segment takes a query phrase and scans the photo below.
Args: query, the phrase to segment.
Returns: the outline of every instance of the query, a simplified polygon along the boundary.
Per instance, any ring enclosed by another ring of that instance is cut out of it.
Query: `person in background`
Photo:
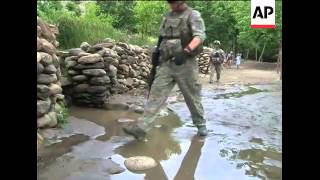
[[[236,66],[238,70],[240,68],[241,60],[241,55],[242,54],[238,53],[236,59]]]

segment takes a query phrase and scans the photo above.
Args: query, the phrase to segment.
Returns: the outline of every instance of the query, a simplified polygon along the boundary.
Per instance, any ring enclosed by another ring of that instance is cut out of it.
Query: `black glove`
[[[174,63],[177,65],[181,65],[185,63],[187,58],[187,56],[185,52],[178,52],[180,53],[176,53],[174,57]]]

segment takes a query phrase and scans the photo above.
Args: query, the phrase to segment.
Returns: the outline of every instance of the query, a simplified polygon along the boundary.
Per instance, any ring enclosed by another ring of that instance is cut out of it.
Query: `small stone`
[[[84,51],[80,48],[71,48],[73,49],[69,49],[69,55],[72,56],[80,56],[78,57],[89,55],[91,54]]]
[[[57,71],[56,67],[52,64],[50,65],[49,65],[45,67],[43,72],[48,74],[52,74],[57,72]]]
[[[37,117],[43,116],[45,114],[49,111],[51,104],[51,100],[48,98],[46,101],[40,100],[37,101]]]
[[[51,75],[45,74],[39,74],[37,78],[37,83],[42,84],[49,84],[53,83],[57,81],[57,77],[56,74],[49,74]]]
[[[55,95],[61,93],[62,93],[62,89],[59,85],[55,84],[51,84],[49,87],[50,95]]]
[[[102,92],[106,91],[106,87],[104,86],[91,86],[87,88],[87,92],[90,93],[104,93]]]
[[[38,75],[42,73],[44,71],[44,67],[41,63],[37,63],[37,73]]]
[[[65,65],[67,69],[68,67],[68,69],[76,66],[77,64],[77,62],[75,61],[68,60],[70,61],[65,61]]]
[[[50,54],[42,52],[39,52],[39,53],[41,57],[41,58],[40,62],[45,66],[49,65],[53,63],[52,56]]]
[[[83,64],[91,64],[99,62],[100,62],[104,59],[98,54],[91,54],[89,55],[80,57],[78,60],[78,63]]]
[[[49,116],[47,114],[37,119],[37,126],[38,128],[42,128],[47,127],[51,120]]]
[[[105,76],[101,77],[92,77],[90,81],[90,84],[95,85],[103,85],[107,84],[111,82],[110,78],[108,76]]]
[[[61,86],[67,86],[72,85],[72,81],[71,81],[66,77],[61,77]]]
[[[72,79],[74,81],[78,82],[82,82],[88,80],[87,76],[83,75],[75,75],[77,76],[73,76]]]
[[[41,38],[40,39],[40,45],[41,43],[40,47],[41,47],[39,51],[46,52],[46,53],[51,54],[51,55],[56,53],[56,48],[49,42],[45,39]]]
[[[80,72],[72,69],[70,69],[69,71],[68,69],[68,74],[72,76],[80,74]]]
[[[48,115],[50,119],[50,122],[48,124],[49,127],[55,127],[57,124],[57,116],[56,112],[49,112]]]
[[[80,46],[80,47],[82,50],[87,52],[91,46],[90,44],[86,42],[82,42]]]
[[[87,69],[82,71],[83,73],[83,74],[91,76],[101,76],[106,75],[106,74],[105,70],[99,69]]]
[[[39,63],[41,60],[41,55],[38,51],[37,53],[37,62]]]
[[[109,67],[109,75],[112,77],[116,77],[117,75],[117,69],[114,65],[110,64]]]
[[[89,64],[77,64],[76,66],[72,67],[77,70],[88,69],[104,69],[105,66],[103,62],[97,62],[99,63]]]
[[[75,92],[78,93],[86,92],[89,86],[88,84],[79,84],[75,86],[74,89]]]

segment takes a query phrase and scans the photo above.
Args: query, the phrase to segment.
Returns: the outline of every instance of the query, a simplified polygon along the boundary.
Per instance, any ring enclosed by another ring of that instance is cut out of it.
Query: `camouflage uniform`
[[[224,62],[225,58],[225,54],[223,50],[219,48],[214,48],[210,56],[210,72],[211,70],[210,78],[210,82],[213,82],[214,73],[216,72],[217,74],[217,81],[221,80],[220,79],[221,72],[222,68],[222,63]],[[215,57],[215,53],[218,53],[219,57]]]
[[[160,26],[160,33],[164,38],[160,45],[160,61],[161,65],[158,67],[153,84],[151,88],[149,98],[145,106],[144,119],[144,125],[147,126],[155,119],[156,115],[160,108],[165,102],[174,85],[177,84],[184,97],[192,116],[193,122],[197,127],[205,126],[205,120],[203,116],[204,112],[201,102],[200,92],[201,90],[201,85],[198,79],[198,63],[193,55],[186,59],[186,63],[180,65],[176,65],[173,60],[174,54],[180,51],[182,51],[195,36],[199,37],[203,43],[205,37],[206,39],[204,22],[199,12],[188,7],[187,9],[182,12],[170,12],[165,15]]]

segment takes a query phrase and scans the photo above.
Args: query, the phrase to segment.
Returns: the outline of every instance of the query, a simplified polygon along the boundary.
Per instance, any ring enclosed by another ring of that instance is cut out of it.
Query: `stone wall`
[[[80,48],[69,49],[67,52],[60,52],[59,55],[63,60],[67,77],[69,82],[64,83],[72,86],[72,88],[66,93],[72,96],[72,101],[77,104],[83,104],[91,106],[100,106],[107,102],[108,97],[113,94],[120,94],[133,89],[146,87],[147,83],[146,83],[151,69],[150,56],[150,51],[141,47],[119,42],[117,43],[113,40],[108,38],[92,46],[86,42],[81,43]]]
[[[39,18],[37,18],[37,124],[38,128],[53,127],[57,126],[57,118],[56,109],[58,108],[57,101],[65,99],[62,93],[61,82],[60,84],[61,75],[60,64],[59,59],[56,54],[56,48],[59,44],[56,40],[56,36],[58,33],[58,28],[45,22]]]
[[[210,57],[209,59],[210,53],[211,53],[213,49],[208,47],[204,47],[204,49],[202,53],[200,53],[200,54],[197,58],[199,66],[199,72],[205,74],[207,73],[209,64],[209,61]]]

